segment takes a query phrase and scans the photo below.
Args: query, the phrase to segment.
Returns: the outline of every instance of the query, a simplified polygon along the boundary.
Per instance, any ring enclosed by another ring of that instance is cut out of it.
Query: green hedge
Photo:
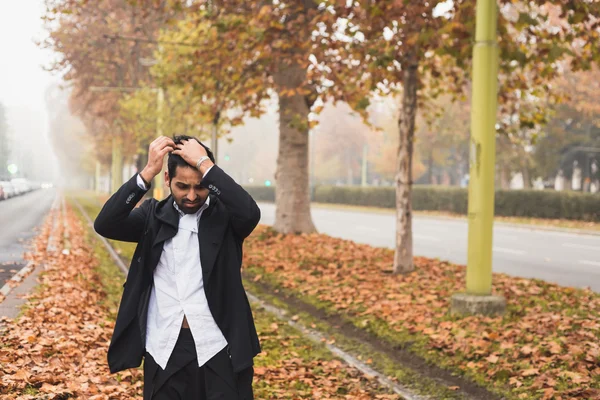
[[[600,222],[600,196],[573,192],[540,191],[532,190],[497,190],[495,200],[495,214],[501,216],[516,216],[549,219],[567,219]],[[315,188],[314,202],[391,208],[395,208],[395,188],[389,187],[375,187],[319,186]],[[442,211],[466,215],[467,211],[467,190],[463,188],[417,185],[413,189],[412,204],[415,211]],[[275,198],[274,187],[265,187],[251,186],[246,188],[256,201],[273,202]]]
[[[260,202],[275,202],[275,188],[271,186],[272,187],[260,186],[244,186],[244,189],[252,196],[255,201]]]
[[[517,216],[541,218],[554,219],[567,219],[600,222],[600,196],[591,194],[572,192],[540,191],[531,190],[511,191],[504,190],[496,192],[495,203],[496,214],[503,216]]]

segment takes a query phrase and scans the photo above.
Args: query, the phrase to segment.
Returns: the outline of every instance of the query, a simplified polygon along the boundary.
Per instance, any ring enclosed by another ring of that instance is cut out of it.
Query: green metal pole
[[[468,200],[468,216],[469,224],[466,284],[468,294],[477,295],[490,295],[492,280],[492,241],[494,206],[495,139],[495,129],[497,109],[498,50],[496,39],[497,31],[497,7],[496,0],[476,0],[476,35],[473,53],[473,68],[471,114],[470,167],[470,176]]]

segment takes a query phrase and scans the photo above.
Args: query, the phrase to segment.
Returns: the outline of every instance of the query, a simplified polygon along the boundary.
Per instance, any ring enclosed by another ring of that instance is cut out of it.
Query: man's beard
[[[186,201],[182,199],[178,199],[174,196],[172,191],[170,187],[169,188],[171,191],[171,195],[172,195],[175,202],[181,211],[186,214],[193,214],[197,212],[204,203],[206,201],[203,201],[199,199],[192,203]]]
[[[192,203],[190,202],[185,201],[181,200],[183,201],[177,202],[178,207],[182,210],[181,211],[187,214],[192,214],[197,212],[202,205],[204,203],[200,200],[196,200],[198,201]]]

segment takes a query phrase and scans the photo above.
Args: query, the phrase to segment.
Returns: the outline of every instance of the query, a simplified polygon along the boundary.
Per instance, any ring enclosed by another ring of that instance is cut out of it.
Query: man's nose
[[[187,195],[187,199],[191,202],[193,202],[195,201],[197,197],[197,192],[196,194],[195,190],[190,190]]]

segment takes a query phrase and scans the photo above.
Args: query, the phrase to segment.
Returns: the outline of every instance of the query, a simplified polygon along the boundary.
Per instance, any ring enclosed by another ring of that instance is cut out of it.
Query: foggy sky
[[[10,130],[12,146],[24,146],[23,139],[35,140],[36,144],[30,146],[35,149],[34,153],[24,151],[21,147],[14,150],[14,157],[24,162],[41,164],[45,166],[41,170],[45,176],[38,176],[37,179],[53,179],[57,174],[58,166],[47,137],[48,126],[44,100],[44,93],[47,87],[58,79],[42,69],[52,61],[52,54],[39,48],[34,41],[44,39],[43,25],[40,18],[44,11],[43,0],[23,0],[13,1],[1,0],[0,5],[0,101],[6,108]]]

